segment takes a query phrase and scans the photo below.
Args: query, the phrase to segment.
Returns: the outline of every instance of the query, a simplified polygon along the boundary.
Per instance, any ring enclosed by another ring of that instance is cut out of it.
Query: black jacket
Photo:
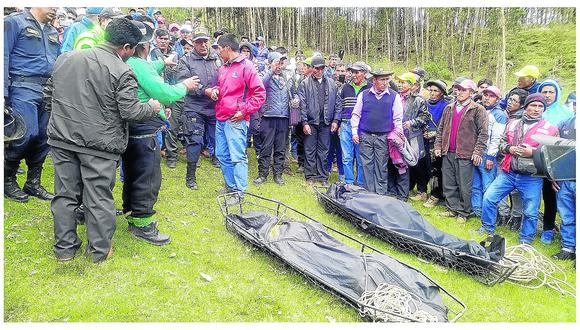
[[[179,82],[189,77],[196,76],[200,79],[200,88],[192,91],[187,94],[184,100],[184,111],[192,111],[209,116],[215,116],[215,105],[217,104],[204,94],[205,88],[212,88],[217,85],[218,73],[218,67],[217,57],[214,53],[210,52],[206,58],[199,56],[193,49],[189,54],[181,58],[178,65],[177,80]]]
[[[320,124],[320,108],[318,94],[318,89],[315,84],[313,77],[308,77],[300,82],[298,90],[298,96],[300,100],[301,120],[303,125],[307,123],[316,125]],[[329,125],[334,121],[339,122],[342,106],[342,101],[340,96],[338,93],[334,80],[323,77],[326,81],[326,103],[324,106],[324,124]]]
[[[117,54],[115,50],[105,45],[99,45],[94,48],[66,53],[59,56],[55,64],[52,76],[47,83],[44,90],[44,97],[46,108],[51,114],[47,129],[48,141],[49,145],[73,151],[110,159],[116,159],[125,151],[128,141],[128,121],[145,121],[157,115],[153,106],[139,101],[137,94],[138,84],[133,71]]]

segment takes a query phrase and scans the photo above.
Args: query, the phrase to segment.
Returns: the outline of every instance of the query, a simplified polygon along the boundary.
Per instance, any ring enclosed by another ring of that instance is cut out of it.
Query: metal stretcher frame
[[[316,275],[311,273],[307,270],[284,259],[272,250],[268,248],[268,244],[248,231],[232,220],[231,215],[236,214],[240,215],[252,211],[268,212],[281,219],[289,221],[310,221],[318,223],[340,240],[350,246],[356,246],[362,253],[378,253],[386,255],[385,253],[329,226],[328,226],[285,204],[276,200],[266,198],[246,192],[242,201],[228,205],[228,199],[239,194],[235,192],[220,195],[216,198],[224,219],[226,228],[230,231],[278,259],[295,271],[307,278],[313,284],[337,297],[349,305],[359,310],[363,307],[379,312],[386,313],[402,320],[415,321],[400,315],[388,312],[366,304],[361,303],[351,297],[342,294]],[[449,322],[454,322],[464,315],[467,308],[465,304],[421,271],[400,261],[398,262],[422,274],[439,289],[448,309],[448,316]],[[371,316],[363,317],[364,321],[372,321]]]
[[[505,281],[515,270],[518,266],[516,262],[506,257],[503,258],[500,263],[463,252],[457,251],[412,237],[386,228],[371,222],[348,210],[321,191],[322,187],[315,187],[318,200],[328,213],[333,213],[337,214],[351,223],[356,227],[363,231],[380,238],[403,252],[414,254],[421,258],[435,262],[444,266],[462,271],[472,276],[477,280],[489,286]]]

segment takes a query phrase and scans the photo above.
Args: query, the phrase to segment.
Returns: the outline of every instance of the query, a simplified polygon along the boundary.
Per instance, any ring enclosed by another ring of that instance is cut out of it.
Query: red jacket
[[[221,66],[218,72],[218,79],[217,86],[219,90],[219,97],[216,106],[216,119],[220,121],[225,121],[231,118],[238,110],[242,111],[245,120],[250,120],[250,114],[257,112],[265,101],[266,93],[264,86],[255,69],[253,64],[242,56],[238,56],[230,62]]]

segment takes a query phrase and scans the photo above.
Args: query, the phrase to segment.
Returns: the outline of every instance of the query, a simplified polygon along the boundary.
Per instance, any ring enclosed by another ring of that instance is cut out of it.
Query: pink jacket
[[[231,118],[238,110],[242,111],[245,120],[250,120],[250,114],[257,112],[265,101],[266,93],[264,86],[255,69],[253,64],[241,56],[239,56],[230,62],[221,66],[218,72],[218,79],[217,86],[219,90],[219,97],[216,106],[216,119],[220,121],[225,121]]]

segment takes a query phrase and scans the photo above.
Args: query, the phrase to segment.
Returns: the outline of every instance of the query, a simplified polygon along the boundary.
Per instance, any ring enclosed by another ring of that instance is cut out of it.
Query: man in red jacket
[[[213,90],[211,96],[216,102],[216,130],[215,134],[216,144],[215,152],[220,164],[227,190],[242,193],[247,189],[248,181],[248,162],[246,153],[247,133],[250,115],[259,109],[265,101],[266,91],[252,63],[239,54],[239,45],[235,35],[227,33],[221,36],[218,41],[218,52],[224,63],[219,69],[217,86]]]

